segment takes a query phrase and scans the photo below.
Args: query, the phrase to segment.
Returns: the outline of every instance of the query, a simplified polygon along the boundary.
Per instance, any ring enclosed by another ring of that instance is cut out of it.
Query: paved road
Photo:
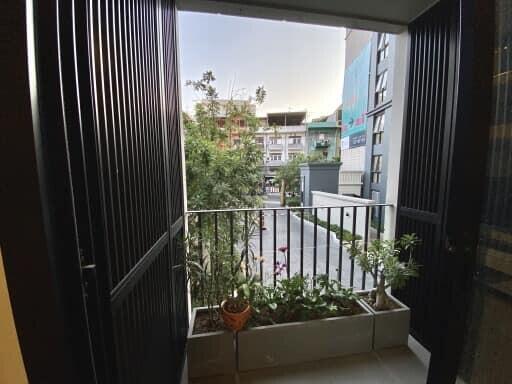
[[[265,283],[273,281],[274,249],[273,211],[264,211],[264,224],[266,229],[262,231],[264,266],[263,271]],[[300,242],[300,232],[301,222],[300,217],[290,214],[290,275],[300,272],[301,249]],[[312,277],[314,268],[314,224],[304,220],[304,229],[303,266],[304,275],[308,274]],[[327,230],[319,226],[317,227],[316,264],[317,275],[326,273],[327,246]],[[333,279],[337,278],[339,265],[340,245],[335,235],[331,231],[329,249],[329,276]],[[287,245],[287,218],[286,211],[277,211],[276,224],[276,248]],[[350,286],[351,261],[345,249],[342,248],[342,258],[341,262],[342,278],[343,285]],[[362,288],[362,273],[359,267],[354,265],[354,285],[356,289]],[[255,256],[260,254],[259,230],[250,241]],[[266,198],[265,207],[279,207],[278,196],[271,195]],[[286,254],[276,250],[276,260],[282,263],[286,261]],[[366,288],[373,284],[371,277],[367,276]],[[283,276],[287,275],[285,270]]]

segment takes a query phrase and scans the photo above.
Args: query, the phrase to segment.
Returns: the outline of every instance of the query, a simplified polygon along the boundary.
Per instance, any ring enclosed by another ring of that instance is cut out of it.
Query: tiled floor
[[[387,349],[371,353],[300,364],[301,365],[283,367],[240,373],[238,377],[218,377],[203,379],[194,379],[190,384],[304,384],[312,383],[317,384],[407,384],[426,383],[429,355],[414,339],[409,338],[409,346]]]

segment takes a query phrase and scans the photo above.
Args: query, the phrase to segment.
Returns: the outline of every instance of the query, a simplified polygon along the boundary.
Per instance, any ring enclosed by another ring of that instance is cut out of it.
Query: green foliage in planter
[[[335,234],[339,241],[340,235],[340,226],[335,224],[330,223],[330,230],[335,233]],[[351,232],[345,229],[344,228],[342,232],[343,234],[343,241],[350,241],[353,237]],[[305,211],[304,214],[304,219],[314,223],[315,219],[315,215]],[[328,226],[326,221],[322,220],[317,217],[317,225],[327,229]],[[357,240],[361,240],[362,238],[361,236],[356,234],[354,238]]]
[[[257,195],[261,189],[262,176],[261,169],[263,154],[255,141],[255,133],[261,123],[251,109],[251,103],[261,104],[265,100],[266,92],[263,87],[258,87],[253,96],[243,103],[236,102],[231,98],[221,104],[218,93],[214,85],[215,77],[211,71],[206,71],[200,80],[187,81],[187,85],[193,87],[200,95],[202,102],[196,104],[194,117],[184,114],[187,197],[189,210],[201,210],[244,207],[256,207],[261,205],[261,198]],[[246,228],[244,214],[240,212],[219,213],[215,222],[213,214],[202,214],[201,223],[197,215],[189,215],[189,230],[185,240],[188,278],[190,283],[193,306],[208,306],[211,324],[218,322],[218,314],[215,307],[236,290],[257,260],[251,248],[247,253],[243,244],[249,243],[255,227],[257,218],[252,212],[248,214],[248,228]],[[235,144],[233,140],[233,134],[240,138],[240,142]],[[239,124],[242,119],[245,123],[244,129],[240,129]]]
[[[361,242],[351,239],[347,239],[343,244],[349,252],[351,257],[354,258],[363,271],[370,274],[373,278],[377,280],[377,286],[371,296],[376,298],[372,304],[376,310],[385,310],[389,308],[389,299],[386,289],[390,288],[395,289],[402,288],[411,277],[418,277],[419,266],[412,257],[412,252],[420,242],[419,238],[414,234],[404,234],[399,240],[373,240],[365,251]],[[407,261],[400,261],[401,256],[403,258],[408,257]]]
[[[301,202],[300,197],[296,196],[292,196],[294,197],[288,197],[286,203],[288,207],[299,207],[301,206]]]
[[[253,325],[259,325],[291,322],[348,315],[355,313],[359,307],[356,302],[357,297],[350,288],[344,288],[337,280],[331,280],[326,276],[317,276],[315,286],[310,278],[296,275],[288,279],[278,280],[276,287],[260,286],[255,285],[251,303],[254,313]]]
[[[246,228],[244,212],[234,212],[226,215],[219,215],[216,224],[212,214],[202,214],[201,227],[199,231],[199,220],[194,216],[189,221],[189,231],[186,240],[186,249],[187,273],[190,284],[192,303],[193,307],[204,306],[208,308],[209,316],[212,327],[219,321],[218,308],[223,300],[243,289],[247,289],[243,285],[254,285],[253,277],[256,266],[261,259],[255,255],[250,239],[254,236],[258,221],[257,215],[249,212]],[[246,253],[245,245],[246,241],[248,245]]]

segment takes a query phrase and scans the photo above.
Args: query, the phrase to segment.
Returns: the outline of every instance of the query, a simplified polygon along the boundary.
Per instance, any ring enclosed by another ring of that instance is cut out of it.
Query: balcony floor
[[[307,363],[291,366],[274,368],[240,373],[238,377],[215,377],[191,380],[189,384],[307,384],[311,383],[318,384],[406,384],[425,383],[427,376],[429,353],[410,336],[408,346],[387,349],[375,352]]]

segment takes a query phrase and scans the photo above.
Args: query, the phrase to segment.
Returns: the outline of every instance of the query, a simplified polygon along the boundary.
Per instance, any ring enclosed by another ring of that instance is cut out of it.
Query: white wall
[[[391,123],[389,127],[388,160],[387,176],[386,195],[386,203],[394,205],[386,210],[384,226],[384,238],[394,238],[395,232],[398,197],[399,176],[402,140],[402,133],[405,120],[406,110],[406,92],[408,61],[409,56],[408,47],[408,40],[409,38],[408,31],[395,36],[395,52],[393,82],[393,103]]]
[[[365,232],[365,224],[367,219],[366,214],[366,205],[371,204],[375,204],[375,201],[366,199],[357,198],[341,195],[316,191],[312,191],[312,206],[326,206],[347,207],[358,206],[355,208],[356,214],[356,233],[364,238]],[[353,227],[353,220],[354,208],[344,208],[343,228],[351,232]],[[335,209],[331,209],[331,224],[339,225],[340,221],[340,209],[333,208]],[[318,209],[318,218],[327,222],[327,209]],[[371,209],[369,209],[370,214],[368,218],[371,217]]]
[[[343,150],[341,152],[341,160],[342,164],[341,168],[341,172],[346,171],[364,171],[365,167],[365,162],[366,146],[359,147]]]

